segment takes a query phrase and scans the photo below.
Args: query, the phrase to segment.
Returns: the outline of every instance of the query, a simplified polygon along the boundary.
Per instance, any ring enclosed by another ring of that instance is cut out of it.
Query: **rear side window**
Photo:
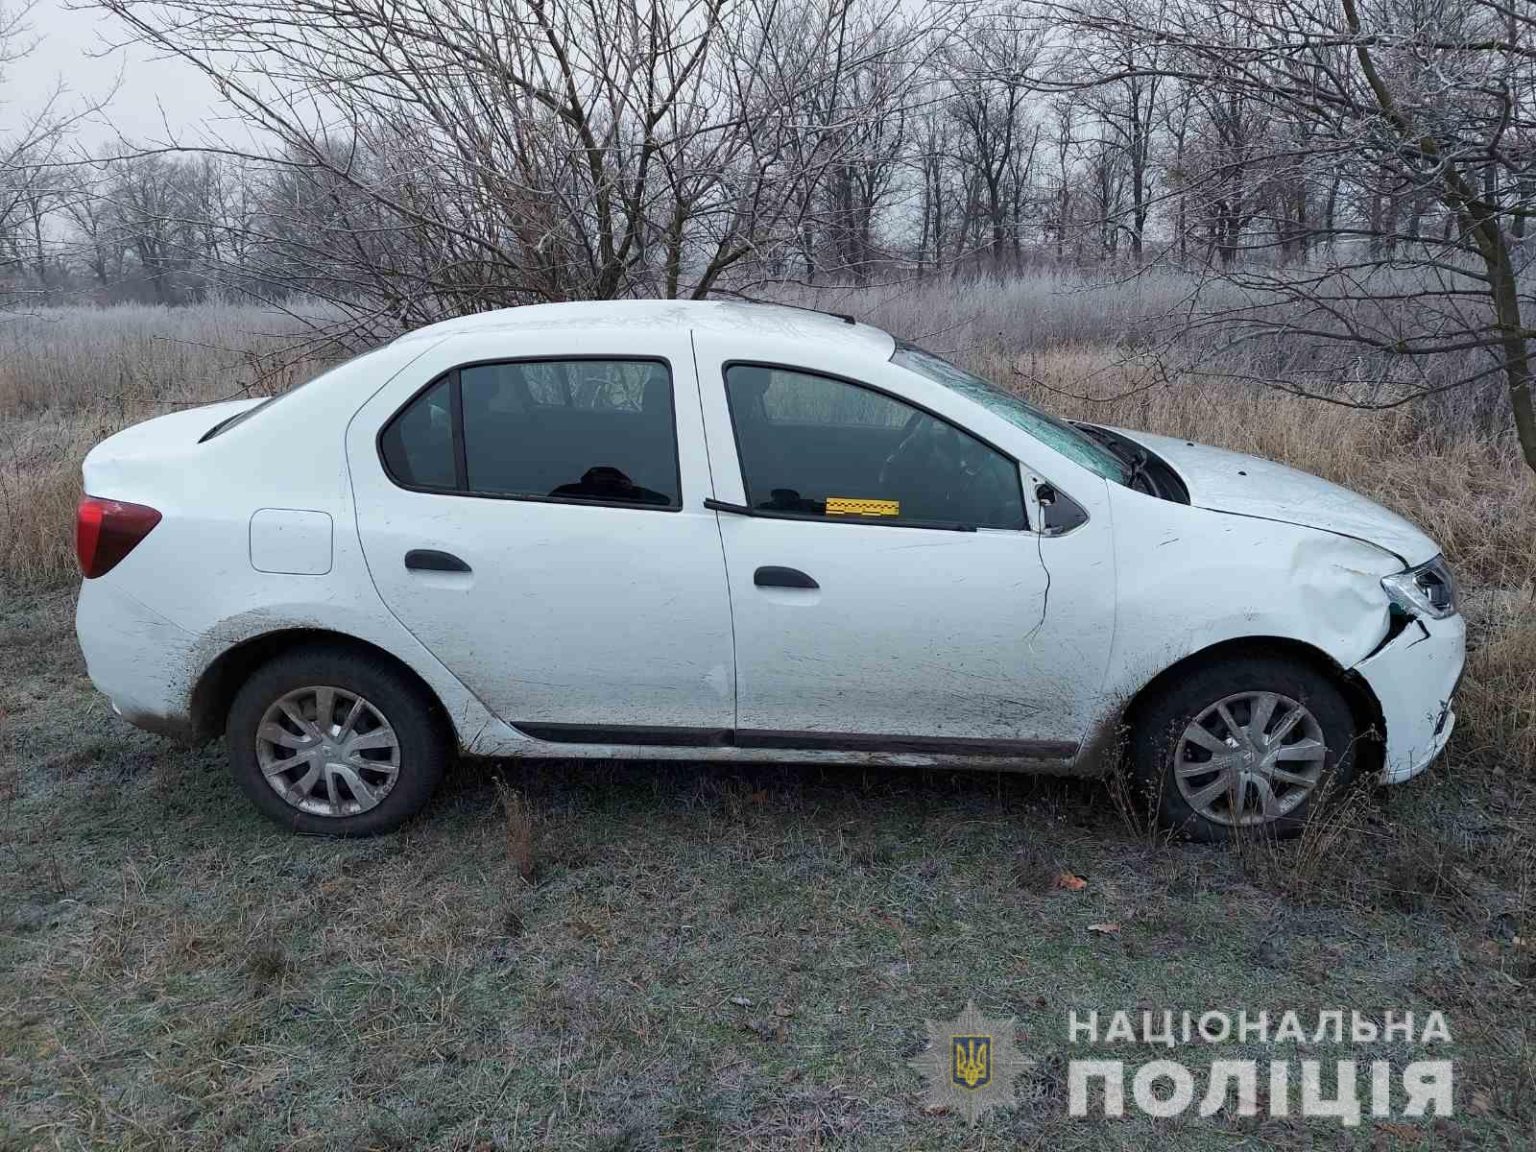
[[[393,418],[380,437],[380,451],[391,478],[406,487],[479,496],[598,503],[676,509],[681,503],[670,372],[666,363],[648,360],[576,359],[507,362],[469,366],[449,373],[418,396]]]
[[[749,506],[760,511],[912,524],[1023,530],[1026,524],[1019,469],[1011,458],[943,419],[876,390],[845,381],[796,370],[739,363],[726,369],[726,388]]]

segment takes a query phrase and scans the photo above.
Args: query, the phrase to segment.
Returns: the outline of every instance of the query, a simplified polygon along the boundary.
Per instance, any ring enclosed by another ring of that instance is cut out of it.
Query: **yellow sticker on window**
[[[829,497],[826,501],[826,514],[830,516],[839,515],[880,516],[900,516],[900,501],[891,500]]]

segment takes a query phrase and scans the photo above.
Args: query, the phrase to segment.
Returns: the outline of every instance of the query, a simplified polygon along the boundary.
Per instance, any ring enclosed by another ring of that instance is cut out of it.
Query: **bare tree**
[[[111,165],[105,191],[118,242],[133,255],[156,304],[178,303],[197,294],[190,275],[196,248],[191,222],[197,210],[195,193],[190,185],[197,175],[195,167],[161,155],[146,155],[120,160]]]
[[[1059,96],[1051,101],[1051,125],[1050,146],[1052,162],[1051,191],[1046,219],[1047,227],[1054,237],[1054,252],[1058,263],[1065,259],[1069,237],[1075,236],[1074,198],[1075,188],[1073,165],[1078,146],[1076,107],[1070,98]]]
[[[1524,239],[1536,169],[1536,11],[1500,0],[1268,0],[1216,5],[1204,0],[1118,11],[1052,2],[1043,9],[1060,29],[1165,46],[1163,62],[1113,64],[1092,75],[1043,79],[1060,91],[1097,89],[1138,75],[1175,77],[1188,84],[1204,130],[1185,150],[1183,194],[1201,204],[1190,221],[1214,257],[1204,270],[1243,290],[1242,305],[1196,315],[1196,322],[1245,338],[1258,334],[1332,344],[1349,354],[1335,362],[1335,374],[1357,373],[1362,349],[1376,365],[1374,395],[1340,394],[1329,371],[1314,363],[1282,383],[1306,394],[1371,406],[1397,405],[1440,390],[1501,378],[1525,460],[1536,470],[1536,415],[1532,402],[1530,246]],[[1327,209],[1275,215],[1276,202],[1320,191]],[[1318,258],[1305,267],[1286,267],[1275,256],[1302,247]]]
[[[1107,248],[1114,253],[1121,233],[1128,238],[1133,261],[1142,262],[1153,191],[1154,145],[1163,97],[1170,84],[1160,68],[1167,49],[1163,41],[1142,39],[1128,26],[1125,16],[1138,10],[1138,0],[1100,0],[1096,34],[1075,43],[1075,57],[1068,58],[1078,69],[1107,75],[1106,81],[1085,93],[1085,100],[1100,128],[1098,181]],[[1109,196],[1109,189],[1116,180],[1121,186],[1116,190],[1130,201],[1121,205],[1122,195]]]
[[[908,104],[914,85],[914,60],[903,44],[888,51],[869,56],[850,69],[835,70],[838,93],[821,130],[829,137],[828,151],[834,158],[819,183],[826,203],[822,225],[838,266],[851,272],[855,284],[868,284],[873,270],[883,257],[876,239],[877,222],[896,191],[896,178],[909,143]],[[853,38],[867,47],[893,35],[890,29],[871,26],[853,29]]]
[[[102,166],[82,165],[72,171],[60,211],[69,228],[70,240],[67,249],[88,274],[93,289],[103,298],[124,277],[125,247],[119,234],[117,216],[110,201],[100,193],[99,186],[105,178]]]
[[[956,126],[956,157],[965,183],[972,189],[973,217],[986,234],[975,239],[976,246],[986,251],[995,268],[1008,250],[1017,253],[1020,210],[1032,172],[1039,130],[1030,121],[1029,100],[1032,90],[1027,78],[1039,55],[1040,36],[1015,5],[984,12],[944,56],[944,64],[953,89],[950,105]]]
[[[141,38],[190,62],[216,79],[229,101],[277,144],[268,161],[281,171],[248,251],[279,257],[244,273],[248,281],[315,291],[351,310],[359,322],[417,323],[444,314],[528,301],[643,294],[705,296],[732,270],[794,243],[832,186],[861,265],[874,245],[875,221],[905,139],[898,117],[911,71],[902,61],[922,36],[893,0],[779,4],[698,0],[611,5],[602,0],[415,0],[391,5],[325,0],[100,0]]]
[[[66,107],[63,85],[57,85],[27,107],[17,110],[9,128],[0,135],[0,268],[11,271],[10,295],[26,292],[48,294],[53,260],[47,225],[50,217],[64,202],[70,191],[59,164],[63,147],[73,126],[91,109]],[[8,66],[31,51],[34,44],[27,21],[32,7],[27,3],[20,7],[0,8],[0,78]]]
[[[1267,339],[1277,385],[1338,402],[1384,406],[1497,380],[1533,469],[1531,216],[1536,212],[1536,9],[1504,0],[988,0],[978,5],[890,0],[322,0],[95,0],[141,39],[204,70],[265,142],[240,155],[218,140],[189,142],[223,164],[122,167],[111,201],[130,214],[105,234],[77,196],[65,205],[98,282],[116,241],[176,299],[220,283],[281,300],[300,292],[330,301],[363,332],[524,301],[751,291],[772,280],[859,284],[896,271],[1019,266],[1030,243],[1054,258],[1144,269],[1172,261],[1225,290],[1195,294],[1188,321],[1234,344]],[[0,196],[0,253],[39,264],[46,201]],[[152,175],[175,172],[177,193],[151,203]],[[1190,366],[1220,372],[1219,358]]]

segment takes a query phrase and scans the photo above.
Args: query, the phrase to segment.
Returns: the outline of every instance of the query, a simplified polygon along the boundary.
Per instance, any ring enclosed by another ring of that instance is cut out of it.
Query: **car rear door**
[[[747,746],[997,755],[1052,762],[1068,759],[1078,748],[1102,682],[1114,620],[1107,532],[1050,541],[1069,586],[1054,584],[1038,535],[1030,530],[1019,461],[949,418],[892,389],[898,370],[872,371],[867,361],[820,353],[795,361],[796,350],[756,336],[699,332],[695,343],[733,605],[736,647],[738,743]]]
[[[348,431],[348,450],[360,535],[372,577],[387,608],[499,717],[535,737],[580,742],[669,742],[730,729],[734,719],[731,624],[721,546],[714,515],[700,506],[710,491],[693,364],[686,332],[615,336],[558,329],[449,339],[363,406]]]

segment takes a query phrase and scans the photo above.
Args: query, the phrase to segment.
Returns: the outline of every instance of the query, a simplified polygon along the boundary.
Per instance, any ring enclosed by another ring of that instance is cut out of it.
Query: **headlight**
[[[1455,579],[1443,557],[1437,556],[1433,560],[1404,572],[1382,578],[1382,585],[1394,605],[1412,614],[1422,614],[1437,619],[1453,615],[1457,610],[1458,591]]]

